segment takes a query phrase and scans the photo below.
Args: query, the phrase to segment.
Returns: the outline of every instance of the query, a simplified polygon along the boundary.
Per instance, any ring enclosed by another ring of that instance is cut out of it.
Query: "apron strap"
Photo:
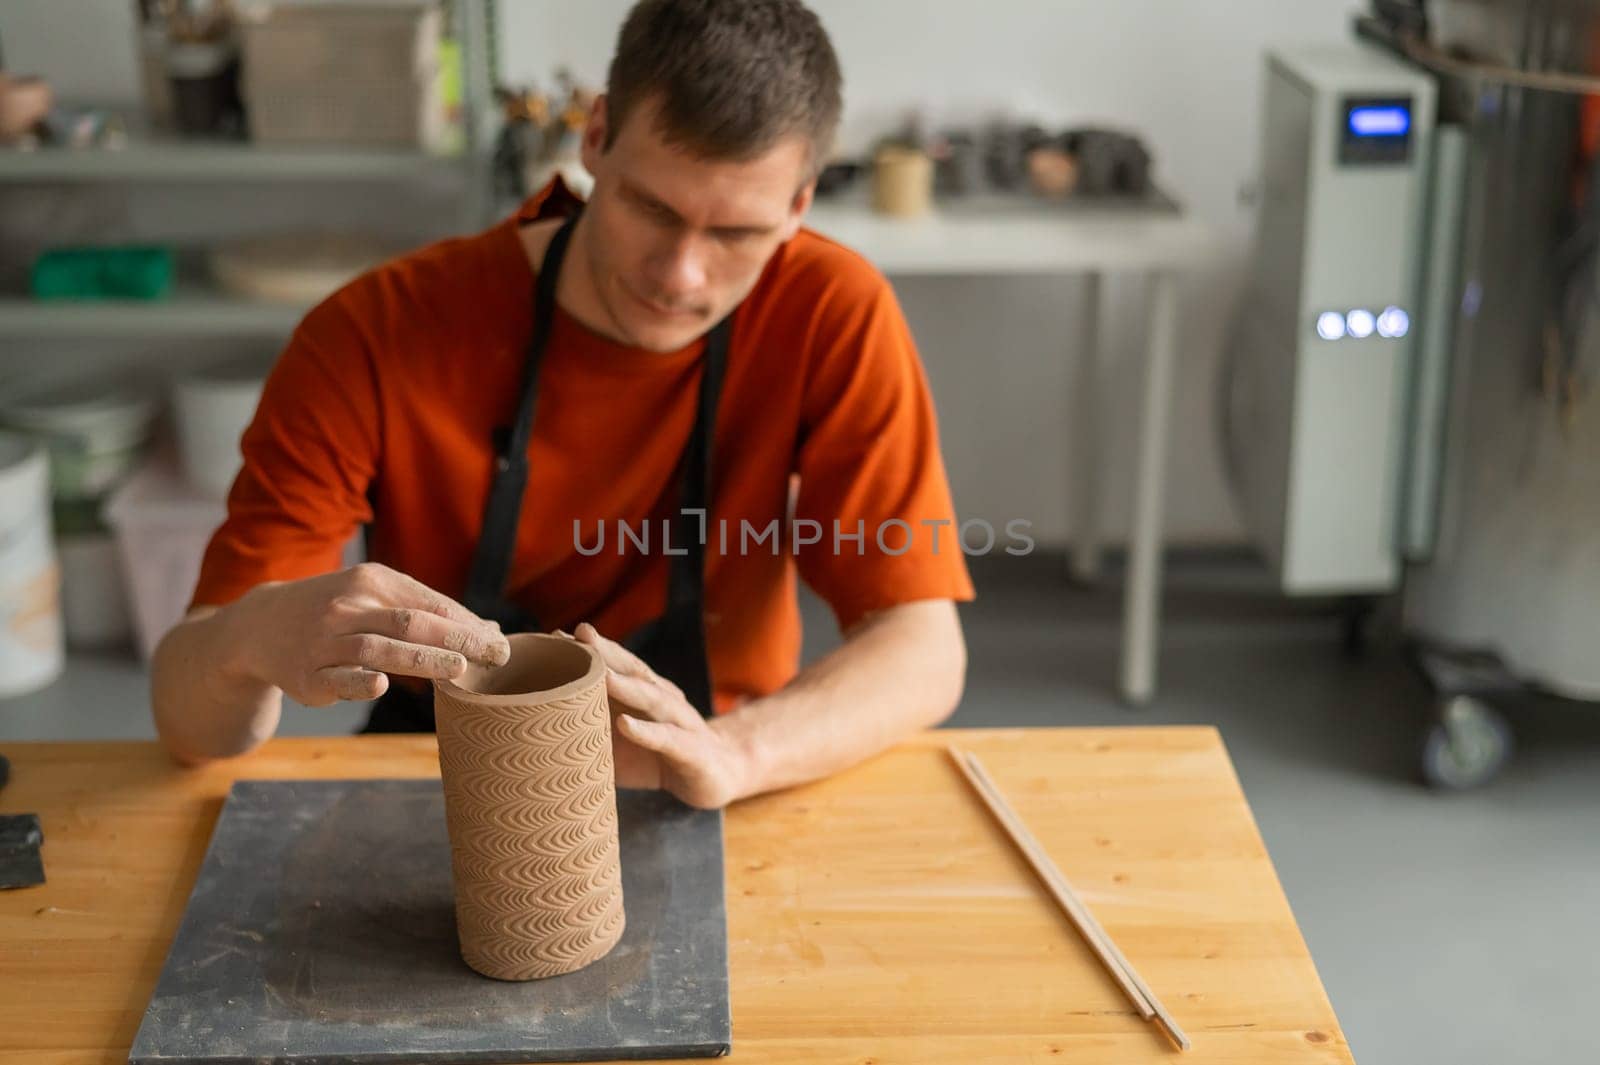
[[[527,451],[535,415],[540,368],[552,328],[556,305],[555,294],[559,274],[578,216],[572,216],[556,231],[545,251],[537,283],[532,336],[529,343],[516,416],[497,449],[492,483],[485,509],[480,535],[463,594],[463,605],[481,617],[500,619],[503,591],[517,537],[522,502],[528,478]]]
[[[688,548],[685,555],[673,556],[669,564],[667,611],[693,603],[697,610],[703,605],[703,595],[706,546],[701,537],[702,530],[709,540],[715,425],[731,332],[731,313],[707,335],[696,420],[685,448],[677,514],[673,518],[675,546]],[[697,517],[683,511],[699,511]]]
[[[641,628],[626,643],[629,648],[658,673],[677,685],[691,704],[708,718],[714,715],[713,690],[705,628],[704,589],[707,544],[710,534],[710,512],[715,424],[731,333],[731,313],[707,335],[696,422],[684,451],[678,513],[673,518],[674,543],[686,552],[670,557],[666,605],[661,617]]]

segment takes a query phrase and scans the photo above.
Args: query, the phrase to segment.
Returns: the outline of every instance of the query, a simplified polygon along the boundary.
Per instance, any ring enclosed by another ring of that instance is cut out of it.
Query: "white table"
[[[1155,691],[1166,465],[1176,336],[1177,274],[1204,261],[1212,247],[1207,228],[1170,205],[1054,205],[1022,198],[1008,200],[976,198],[943,205],[932,215],[908,221],[874,214],[859,200],[820,201],[811,209],[807,225],[859,251],[889,276],[1003,274],[1087,275],[1087,303],[1077,340],[1082,350],[1068,403],[1076,418],[1071,572],[1085,582],[1096,577],[1100,559],[1104,420],[1097,400],[1104,361],[1099,325],[1104,299],[1103,277],[1112,273],[1147,274],[1150,324],[1139,416],[1136,497],[1124,607],[1120,692],[1129,703],[1146,704]]]

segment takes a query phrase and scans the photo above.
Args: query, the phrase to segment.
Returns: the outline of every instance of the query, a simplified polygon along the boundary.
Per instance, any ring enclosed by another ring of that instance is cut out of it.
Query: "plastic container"
[[[30,290],[36,299],[119,299],[158,300],[166,298],[171,292],[175,270],[173,253],[167,248],[142,246],[63,248],[45,252],[35,260],[30,275]]]
[[[445,110],[439,80],[442,17],[438,5],[430,0],[377,0],[336,4],[300,1],[250,4],[241,9],[240,31],[243,50],[243,96],[248,109],[252,139],[265,143],[332,143],[400,147],[437,146],[445,134]]]
[[[64,662],[59,570],[52,542],[49,487],[49,462],[44,449],[37,441],[21,435],[0,432],[0,698],[23,694],[47,686],[60,675]]]
[[[90,381],[59,387],[7,402],[0,410],[0,422],[7,427],[41,439],[48,449],[52,490],[58,503],[100,499],[131,473],[145,455],[159,408],[153,396],[135,387]]]
[[[243,462],[239,440],[253,418],[265,383],[266,371],[259,363],[234,364],[216,367],[184,377],[173,385],[173,405],[183,471],[189,484],[203,494],[216,499],[225,498]]]
[[[57,542],[61,573],[61,604],[67,646],[74,649],[103,650],[128,646],[132,636],[132,623],[120,561],[114,539],[108,532],[62,536]]]
[[[239,83],[239,50],[234,40],[175,42],[169,43],[165,56],[176,125],[180,132],[193,136],[215,136],[236,135],[242,123]]]
[[[185,615],[209,540],[226,515],[225,504],[194,489],[183,480],[172,457],[163,454],[147,462],[112,495],[105,515],[114,532],[139,650],[148,662],[161,638]]]

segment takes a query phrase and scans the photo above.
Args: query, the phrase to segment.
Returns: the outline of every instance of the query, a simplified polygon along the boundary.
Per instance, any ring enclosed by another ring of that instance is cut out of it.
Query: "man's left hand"
[[[612,716],[613,751],[617,786],[665,789],[692,807],[719,809],[743,794],[748,772],[748,759],[736,743],[691,705],[677,685],[655,673],[646,663],[618,643],[603,636],[588,623],[577,626],[575,638],[597,650],[607,667],[607,690]]]

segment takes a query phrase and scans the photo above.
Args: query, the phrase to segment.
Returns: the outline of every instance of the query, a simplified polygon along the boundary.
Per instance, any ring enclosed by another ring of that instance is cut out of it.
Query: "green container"
[[[115,299],[156,300],[170,295],[174,272],[174,258],[170,249],[145,246],[62,248],[43,253],[35,262],[31,274],[31,290],[37,299],[73,299],[82,300]]]

